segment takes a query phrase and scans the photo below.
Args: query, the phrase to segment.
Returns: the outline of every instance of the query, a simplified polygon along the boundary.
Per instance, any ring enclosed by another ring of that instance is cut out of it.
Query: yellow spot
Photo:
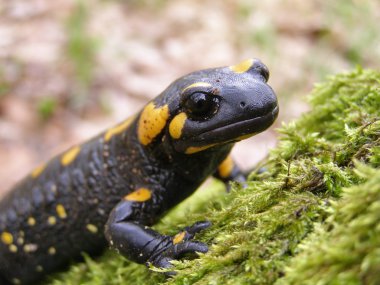
[[[37,178],[44,170],[46,166],[47,165],[43,164],[37,167],[32,171],[31,175],[33,178]]]
[[[56,211],[58,215],[58,217],[62,218],[60,219],[64,219],[68,216],[67,215],[66,211],[63,205],[62,204],[58,204],[56,207]]]
[[[9,247],[9,250],[14,253],[16,253],[18,250],[17,246],[13,244],[12,243]]]
[[[185,152],[185,154],[191,154],[199,152],[207,149],[212,147],[216,145],[217,144],[211,144],[209,145],[197,147],[188,147]]]
[[[227,156],[225,160],[219,165],[218,170],[219,174],[222,178],[226,178],[229,177],[233,169],[234,165],[234,163],[230,155],[228,156]]]
[[[130,125],[135,117],[134,115],[123,122],[114,127],[107,130],[104,136],[104,139],[106,142],[110,140],[113,136],[121,133],[127,129]]]
[[[3,232],[1,235],[1,239],[4,244],[9,245],[13,243],[13,237],[11,233],[7,232]]]
[[[25,244],[23,248],[23,249],[26,253],[35,252],[38,248],[39,247],[35,244]]]
[[[185,124],[187,117],[186,113],[182,112],[174,117],[169,126],[169,132],[172,138],[177,139],[179,139],[180,138],[182,134],[182,130]]]
[[[13,278],[12,281],[12,283],[16,285],[21,284],[21,281],[19,279],[15,278]]]
[[[24,243],[24,239],[22,237],[18,237],[20,238],[17,238],[17,242],[20,246],[21,245]]]
[[[32,217],[29,217],[27,221],[28,225],[30,226],[34,226],[36,224],[36,220]]]
[[[49,216],[48,219],[48,224],[51,225],[55,225],[56,223],[56,217],[52,216]]]
[[[153,102],[151,102],[144,108],[141,114],[139,119],[138,130],[138,136],[140,143],[144,145],[148,145],[162,131],[165,126],[170,114],[169,113],[169,109],[167,105],[160,107],[156,108]]]
[[[80,147],[79,146],[75,146],[68,150],[67,152],[62,155],[61,161],[62,165],[66,166],[67,165],[74,161],[77,156],[78,155],[80,151]]]
[[[98,228],[94,225],[92,224],[87,224],[86,226],[87,230],[91,232],[92,233],[96,233],[98,232]]]
[[[248,71],[253,65],[255,61],[254,59],[249,59],[244,61],[243,61],[235,65],[229,67],[230,69],[236,73],[243,73]]]
[[[196,82],[192,84],[191,84],[183,89],[182,88],[182,93],[189,89],[197,87],[209,87],[213,86],[209,83],[205,82]]]
[[[54,247],[50,247],[48,250],[49,255],[55,255],[56,253],[56,249]]]
[[[143,202],[149,200],[151,197],[151,192],[149,189],[145,188],[139,188],[139,189],[129,194],[124,197],[125,200],[130,201]]]
[[[43,267],[41,265],[37,265],[36,268],[37,273],[38,272],[42,272],[43,271]]]
[[[174,236],[173,240],[173,244],[177,244],[183,241],[184,237],[185,239],[186,232],[182,231],[184,232],[181,232]]]
[[[57,186],[54,184],[53,184],[50,189],[52,193],[56,193],[57,191]]]

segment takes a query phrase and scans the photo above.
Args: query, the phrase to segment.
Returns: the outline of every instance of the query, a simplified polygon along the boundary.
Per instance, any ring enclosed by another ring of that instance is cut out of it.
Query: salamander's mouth
[[[261,132],[271,126],[277,117],[279,110],[277,104],[272,110],[263,115],[256,117],[243,120],[238,120],[235,122],[202,132],[198,134],[176,142],[175,147],[177,151],[184,152],[190,154],[211,148],[214,146],[227,144],[237,142]]]
[[[261,132],[265,130],[273,124],[278,115],[279,111],[279,107],[275,105],[274,109],[264,115],[257,117],[244,120],[233,123],[226,125],[201,133],[195,137],[192,140],[195,145],[216,144],[228,142],[236,142],[253,135]]]

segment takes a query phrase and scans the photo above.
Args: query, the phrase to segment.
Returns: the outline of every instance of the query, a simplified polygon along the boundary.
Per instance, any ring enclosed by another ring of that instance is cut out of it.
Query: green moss
[[[42,120],[47,120],[52,117],[52,116],[56,110],[58,104],[56,98],[52,97],[43,97],[45,98],[41,98],[37,103],[37,107],[36,105],[37,111]]]
[[[258,168],[266,168],[264,172],[253,172],[245,189],[234,183],[232,193],[226,194],[218,190],[208,194],[204,190],[181,205],[155,228],[166,233],[175,234],[181,227],[206,218],[212,221],[213,226],[196,238],[210,245],[210,251],[197,259],[174,262],[178,273],[174,278],[168,279],[141,266],[130,263],[121,257],[109,252],[95,261],[86,257],[86,263],[75,265],[70,271],[55,278],[54,284],[254,284],[379,284],[380,244],[379,240],[380,200],[380,173],[378,169],[380,162],[380,73],[358,68],[352,72],[338,75],[317,86],[310,96],[311,111],[295,122],[283,126],[280,131],[282,135],[278,146]]]
[[[277,284],[380,284],[380,205],[380,170],[366,167],[359,166],[359,174],[366,182],[344,189],[341,200],[333,204],[331,208],[331,214],[324,224],[317,224],[314,231],[299,247],[299,254],[292,259],[285,272],[285,278],[278,280]]]

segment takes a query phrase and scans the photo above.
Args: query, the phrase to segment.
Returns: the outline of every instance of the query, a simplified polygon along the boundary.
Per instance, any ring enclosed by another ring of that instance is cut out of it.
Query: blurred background
[[[279,119],[271,130],[238,144],[233,154],[244,168],[248,169],[264,157],[276,143],[275,128],[307,111],[308,107],[304,97],[312,90],[314,84],[323,80],[329,75],[351,69],[358,64],[366,68],[378,68],[380,61],[380,1],[360,0],[311,1],[297,0],[268,0],[264,1],[246,0],[180,0],[174,1],[152,0],[27,0],[0,0],[0,195],[37,165],[71,146],[84,140],[115,124],[138,111],[148,100],[154,97],[176,78],[189,72],[204,68],[231,65],[250,57],[260,58],[270,69],[271,75],[269,82],[279,96],[280,110]]]

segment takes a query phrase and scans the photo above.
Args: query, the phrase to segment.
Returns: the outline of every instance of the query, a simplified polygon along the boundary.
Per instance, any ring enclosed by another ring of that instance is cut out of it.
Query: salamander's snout
[[[270,113],[278,107],[278,103],[277,98],[274,92],[270,86],[265,83],[257,83],[252,86],[247,87],[245,92],[242,92],[242,95],[236,97],[240,97],[239,106],[242,112],[250,116],[255,117],[261,116]]]
[[[267,82],[269,78],[270,72],[269,74],[269,70],[265,64],[260,61],[261,60],[256,59],[254,63],[252,68],[264,79],[264,82]]]
[[[253,59],[248,59],[237,64],[229,67],[232,71],[238,74],[245,73],[251,74],[266,83],[268,81],[270,73],[268,68],[262,61],[258,59],[252,58]]]

